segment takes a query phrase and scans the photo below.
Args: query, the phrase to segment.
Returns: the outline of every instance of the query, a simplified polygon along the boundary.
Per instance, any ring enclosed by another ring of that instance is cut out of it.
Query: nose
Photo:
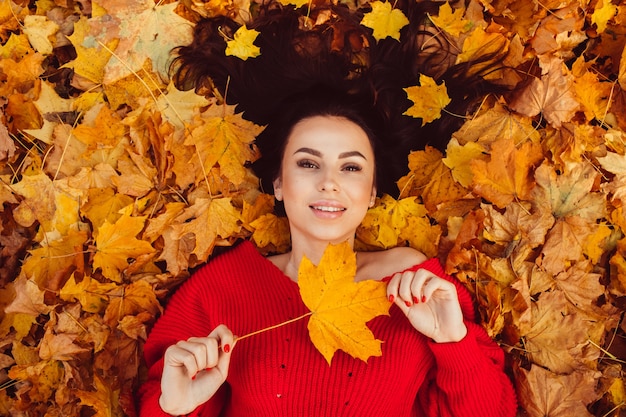
[[[329,172],[325,172],[322,176],[319,186],[320,191],[338,191],[339,189],[339,185],[334,174]]]

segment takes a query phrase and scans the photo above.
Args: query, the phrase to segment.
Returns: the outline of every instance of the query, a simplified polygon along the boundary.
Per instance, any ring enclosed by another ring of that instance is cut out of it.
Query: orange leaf
[[[264,248],[270,245],[276,252],[283,252],[287,250],[290,244],[290,240],[289,225],[286,217],[278,217],[271,212],[260,217],[251,223],[250,225],[255,229],[251,237],[260,248]]]
[[[530,142],[525,142],[516,150],[513,140],[503,139],[494,143],[491,150],[492,159],[488,162],[481,160],[472,161],[471,166],[474,177],[474,191],[497,206],[503,208],[515,200],[527,200],[534,185],[531,177],[531,168],[544,157],[540,146]]]
[[[346,241],[345,243],[337,245],[328,245],[317,267],[308,258],[303,258],[298,273],[298,283],[303,301],[312,312],[308,325],[311,340],[330,365],[334,353],[340,349],[354,357],[366,361],[371,356],[382,356],[381,341],[376,339],[365,323],[380,315],[386,315],[391,305],[386,298],[386,283],[372,280],[354,281],[356,270],[356,255]]]
[[[400,194],[400,198],[405,198],[411,196],[421,197],[424,205],[431,213],[435,211],[438,204],[459,199],[467,194],[467,190],[455,181],[450,170],[443,162],[443,157],[442,153],[433,147],[428,146],[422,151],[411,152],[408,158],[409,162],[408,166],[411,172],[403,177],[398,182],[398,186],[401,190]]]

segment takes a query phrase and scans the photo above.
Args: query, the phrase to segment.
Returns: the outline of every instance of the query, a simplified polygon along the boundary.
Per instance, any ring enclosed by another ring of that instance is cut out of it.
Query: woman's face
[[[375,163],[373,150],[366,134],[358,125],[344,118],[329,116],[315,116],[301,121],[295,125],[288,140],[282,159],[280,175],[273,183],[276,198],[284,201],[285,210],[289,220],[293,240],[300,238],[336,243],[353,239],[356,230],[377,195],[374,184]]]

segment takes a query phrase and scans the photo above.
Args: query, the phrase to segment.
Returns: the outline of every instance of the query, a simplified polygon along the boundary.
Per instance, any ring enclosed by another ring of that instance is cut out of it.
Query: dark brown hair
[[[375,41],[370,30],[359,23],[367,9],[352,10],[343,5],[330,5],[311,10],[311,20],[317,19],[315,13],[330,12],[331,16],[325,23],[309,28],[303,22],[304,12],[271,0],[260,5],[257,14],[246,26],[260,33],[254,43],[261,49],[261,56],[244,60],[225,54],[226,38],[231,37],[241,25],[226,17],[203,19],[196,24],[193,43],[178,48],[172,66],[173,81],[179,89],[195,89],[198,93],[220,95],[226,102],[237,105],[247,119],[267,127],[265,132],[256,139],[263,159],[254,164],[255,172],[262,178],[264,191],[271,192],[271,180],[277,169],[286,133],[302,118],[311,117],[323,107],[322,93],[330,95],[324,105],[335,105],[334,111],[339,112],[339,104],[347,102],[350,109],[361,113],[360,119],[354,121],[372,134],[377,161],[377,183],[379,192],[397,196],[396,181],[407,172],[406,162],[409,152],[429,145],[444,150],[453,132],[460,127],[465,119],[451,114],[465,115],[486,93],[499,91],[503,88],[484,80],[481,73],[471,72],[472,63],[453,65],[454,55],[429,24],[426,13],[436,13],[441,2],[429,1],[400,0],[394,5],[405,13],[411,23],[401,30],[400,41],[390,38]],[[446,108],[450,111],[434,122],[423,126],[420,120],[402,114],[412,105],[402,88],[417,84],[420,73],[445,82],[452,101]],[[482,65],[485,72],[501,65],[502,57],[495,55],[480,58],[490,65]],[[434,41],[435,47],[425,51],[422,44],[425,36]]]

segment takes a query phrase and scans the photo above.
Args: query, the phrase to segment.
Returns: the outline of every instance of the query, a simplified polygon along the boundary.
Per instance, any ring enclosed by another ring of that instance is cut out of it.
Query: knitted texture
[[[437,260],[432,259],[411,269],[424,268],[455,283],[468,329],[468,335],[460,342],[436,344],[415,330],[398,307],[392,306],[389,316],[378,316],[367,324],[376,337],[382,341],[382,356],[369,358],[367,362],[353,358],[341,351],[335,353],[330,366],[312,344],[308,335],[306,318],[242,340],[234,346],[227,382],[210,401],[198,407],[190,416],[281,416],[330,416],[396,416],[468,417],[515,416],[516,401],[511,382],[503,371],[504,353],[474,321],[474,310],[471,296],[458,281],[446,275]],[[144,352],[149,371],[148,379],[139,390],[140,416],[167,416],[158,405],[164,350],[178,341],[194,336],[206,336],[218,324],[225,324],[237,335],[242,335],[292,319],[308,312],[300,297],[298,286],[258,252],[250,242],[244,243],[217,257],[199,270],[174,294],[165,311],[150,333]]]

